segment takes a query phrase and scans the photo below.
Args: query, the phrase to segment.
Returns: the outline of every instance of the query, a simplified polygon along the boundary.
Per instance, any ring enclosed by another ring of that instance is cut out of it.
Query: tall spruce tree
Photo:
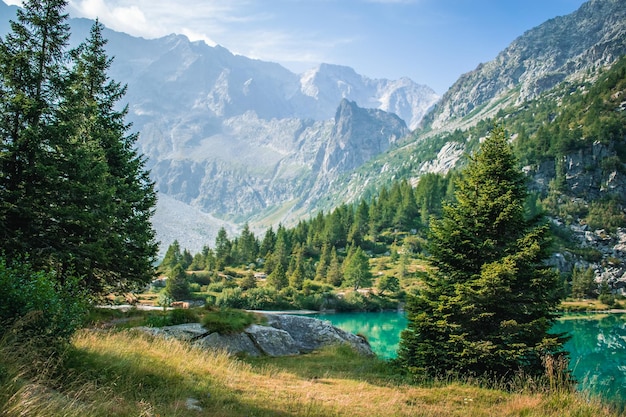
[[[65,50],[69,36],[69,27],[66,22],[67,16],[62,12],[67,2],[60,0],[43,1],[25,1],[22,8],[17,10],[17,19],[11,22],[11,30],[0,42],[0,151],[0,219],[2,223],[2,249],[9,258],[32,254],[31,260],[37,267],[45,263],[44,254],[56,237],[54,224],[50,224],[47,208],[60,202],[51,201],[48,192],[53,189],[53,180],[58,171],[54,163],[55,144],[51,132],[54,121],[54,112],[63,92],[62,71],[66,61]]]
[[[124,120],[127,109],[117,110],[117,103],[124,96],[125,88],[108,79],[107,71],[112,61],[105,54],[101,25],[96,22],[87,41],[75,51],[67,52],[69,30],[63,10],[67,2],[60,0],[25,1],[5,38],[0,41],[0,93],[3,97],[0,106],[0,211],[2,250],[9,259],[27,256],[34,267],[53,270],[61,282],[71,274],[79,277],[83,286],[95,295],[114,290],[123,291],[148,281],[152,274],[152,266],[157,249],[150,220],[157,198],[142,159],[134,148],[137,135],[127,133],[130,127]]]
[[[145,168],[145,162],[134,147],[138,135],[129,132],[130,126],[125,120],[127,107],[118,108],[118,103],[125,94],[126,87],[110,79],[107,74],[112,61],[106,54],[105,47],[107,40],[102,36],[103,27],[97,20],[91,29],[89,38],[78,48],[71,52],[74,65],[70,73],[65,91],[65,112],[58,116],[59,125],[71,125],[78,140],[100,150],[102,154],[101,158],[88,160],[87,164],[106,163],[107,175],[93,176],[73,182],[72,187],[81,187],[87,194],[91,190],[93,202],[90,206],[91,222],[85,222],[85,229],[78,239],[84,255],[75,260],[73,267],[84,279],[88,287],[97,292],[114,290],[123,291],[146,283],[152,276],[154,261],[157,249],[150,220],[156,203],[156,196],[153,185]],[[86,243],[91,243],[91,250],[85,250]],[[78,201],[74,207],[81,205]],[[104,184],[97,182],[104,180]]]
[[[537,218],[527,220],[523,208],[527,192],[523,173],[519,170],[503,130],[497,127],[481,146],[480,150],[471,160],[457,184],[456,203],[445,205],[442,219],[431,223],[430,250],[433,271],[427,278],[419,295],[411,297],[407,302],[408,326],[402,335],[398,359],[408,371],[416,374],[437,375],[448,373],[509,378],[520,370],[532,375],[541,375],[545,372],[543,358],[563,354],[563,335],[550,335],[549,331],[557,316],[554,312],[560,300],[560,282],[557,273],[544,264],[548,254],[548,227]]]

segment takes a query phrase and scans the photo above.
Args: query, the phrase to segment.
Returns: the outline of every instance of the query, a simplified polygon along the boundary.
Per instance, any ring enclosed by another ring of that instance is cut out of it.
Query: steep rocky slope
[[[492,61],[480,65],[473,71],[461,76],[443,96],[432,113],[424,120],[424,124],[434,129],[449,129],[471,125],[481,118],[492,116],[504,106],[522,102],[535,97],[569,78],[578,76],[588,70],[610,64],[626,52],[626,3],[622,0],[590,0],[572,14],[554,18],[528,31],[513,42]]]
[[[145,155],[160,194],[186,204],[188,212],[196,211],[199,217],[214,216],[209,229],[216,232],[220,221],[254,221],[265,226],[288,221],[308,212],[339,174],[357,167],[409,133],[407,123],[417,124],[438,98],[432,90],[406,79],[395,81],[370,79],[355,73],[351,68],[324,64],[301,75],[294,74],[279,65],[234,55],[224,48],[188,41],[185,37],[174,35],[150,41],[108,31],[110,54],[116,57],[110,73],[113,78],[128,83],[129,119],[140,133],[139,148]],[[186,234],[194,231],[184,227],[174,233],[167,224],[176,220],[163,215],[156,215],[155,226],[165,248],[175,237],[185,246],[198,250],[197,239],[188,239]],[[212,243],[214,233],[209,233],[204,244]],[[160,202],[157,213],[167,211]]]

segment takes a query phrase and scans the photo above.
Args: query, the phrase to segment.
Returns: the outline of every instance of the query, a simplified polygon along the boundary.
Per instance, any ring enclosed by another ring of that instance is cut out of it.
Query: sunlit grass
[[[85,330],[76,335],[63,363],[59,365],[48,364],[48,372],[40,372],[25,365],[15,367],[19,361],[3,362],[0,368],[0,408],[3,416],[277,416],[369,416],[618,416],[607,408],[568,391],[547,392],[524,389],[514,392],[479,387],[476,383],[451,380],[418,385],[408,383],[385,362],[359,356],[346,347],[338,347],[303,356],[280,358],[236,358],[221,352],[209,352],[172,339],[155,338],[132,330],[117,331]],[[190,400],[202,410],[189,410],[187,405]]]
[[[562,301],[560,309],[567,312],[587,312],[602,311],[609,310],[609,306],[595,299],[588,300],[566,300]],[[625,307],[622,301],[618,301],[616,306],[614,308],[620,309]]]

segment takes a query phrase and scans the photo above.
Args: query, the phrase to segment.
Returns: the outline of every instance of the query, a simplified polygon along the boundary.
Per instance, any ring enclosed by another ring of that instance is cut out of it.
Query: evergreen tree
[[[271,226],[267,230],[261,243],[259,250],[259,256],[266,257],[268,253],[274,252],[274,248],[276,241],[276,235]]]
[[[241,281],[240,280],[239,286],[243,291],[255,288],[257,288],[257,281],[253,271],[249,270]]]
[[[186,247],[183,251],[181,261],[181,265],[186,271],[192,263],[193,261],[193,257],[191,253]]]
[[[380,197],[372,201],[369,207],[368,217],[369,221],[368,228],[368,233],[371,237],[374,242],[376,241],[380,232],[382,228],[382,211],[380,203]]]
[[[324,242],[337,247],[343,247],[347,241],[347,229],[344,224],[344,209],[340,206],[333,211],[330,215],[326,217],[326,221],[324,233]]]
[[[581,268],[575,267],[572,273],[571,296],[574,298],[581,299],[585,297],[591,297],[595,298],[598,294],[598,285],[595,281],[595,274],[592,268],[590,267],[584,270]]]
[[[221,227],[219,230],[215,240],[215,248],[216,270],[223,270],[226,266],[230,265],[231,259],[231,243],[229,239],[226,231],[224,227]]]
[[[327,244],[323,244],[322,250],[319,261],[317,265],[315,273],[314,280],[322,282],[325,282],[328,271],[328,269],[330,262],[330,252],[331,254],[330,248]]]
[[[336,287],[338,287],[342,285],[344,277],[343,275],[341,263],[338,256],[337,252],[334,245],[331,250],[330,261],[329,266],[327,272],[326,282]]]
[[[113,199],[107,203],[111,209],[106,234],[100,237],[106,242],[100,261],[91,265],[91,287],[102,290],[122,290],[133,289],[145,284],[153,277],[153,266],[158,249],[151,221],[156,203],[156,194],[153,183],[145,166],[145,160],[134,147],[139,135],[129,132],[131,125],[125,122],[128,106],[118,110],[118,104],[126,92],[126,87],[108,77],[107,73],[113,60],[107,56],[105,48],[107,41],[102,34],[104,27],[97,20],[91,29],[89,38],[73,54],[75,64],[72,76],[72,88],[77,90],[82,87],[86,105],[91,109],[83,119],[89,122],[82,126],[83,135],[91,138],[99,143],[103,150],[108,169],[108,186],[114,190]],[[104,282],[95,283],[94,270]]]
[[[534,377],[545,373],[543,358],[547,355],[561,355],[564,341],[562,335],[550,335],[549,331],[556,317],[554,312],[559,302],[559,275],[544,264],[548,251],[548,226],[539,223],[539,219],[526,220],[523,207],[527,192],[523,173],[518,169],[503,130],[497,127],[482,145],[478,154],[474,156],[457,185],[456,204],[445,205],[442,220],[431,223],[430,253],[433,269],[419,295],[411,297],[407,302],[408,326],[402,335],[398,358],[409,372],[436,375],[449,372],[510,378],[520,369]]]
[[[400,183],[399,189],[401,197],[400,203],[397,207],[393,222],[394,223],[394,227],[401,231],[409,231],[413,228],[416,228],[419,223],[419,209],[417,205],[413,189],[409,183],[405,180]]]
[[[276,235],[276,239],[272,256],[272,262],[281,264],[284,272],[286,271],[289,264],[289,256],[291,253],[291,248],[290,241],[287,230],[283,225],[279,225]]]
[[[165,271],[171,270],[178,264],[182,264],[182,254],[180,246],[178,240],[174,240],[169,246],[163,259],[160,265],[160,268]]]
[[[245,223],[242,231],[240,236],[238,240],[238,250],[240,258],[241,263],[247,265],[256,261],[257,256],[259,251],[259,246],[257,241],[254,235],[249,228],[248,223]]]
[[[61,282],[71,275],[81,276],[81,285],[95,295],[113,290],[122,291],[144,284],[152,277],[153,263],[157,248],[150,220],[156,198],[142,160],[133,148],[136,135],[125,135],[130,126],[123,121],[127,111],[114,110],[125,89],[108,80],[107,71],[111,63],[104,51],[105,40],[101,36],[102,26],[96,23],[87,41],[78,49],[69,53],[65,50],[69,33],[63,12],[66,1],[25,1],[10,32],[0,44],[0,93],[3,97],[0,107],[0,218],[3,223],[2,249],[10,258],[28,253],[35,266],[54,271]]]
[[[214,251],[209,248],[208,246],[204,246],[203,251],[204,258],[205,262],[205,269],[208,271],[216,271],[217,269],[217,263]]]
[[[400,286],[400,282],[398,278],[394,276],[382,275],[378,281],[377,285],[378,295],[383,296],[385,292],[395,293],[399,291],[401,287]]]
[[[0,187],[0,219],[2,223],[2,249],[10,260],[29,253],[35,268],[48,265],[50,254],[47,248],[53,247],[59,231],[47,211],[48,207],[57,207],[62,204],[46,194],[52,189],[59,170],[55,163],[54,114],[63,94],[63,69],[67,62],[65,51],[69,36],[69,27],[66,22],[67,16],[62,13],[67,2],[58,0],[44,1],[25,1],[22,8],[17,10],[17,21],[11,21],[11,30],[0,43],[0,148],[1,162]]]
[[[290,273],[289,278],[289,285],[294,288],[300,290],[302,289],[302,285],[305,279],[305,270],[304,251],[302,245],[298,245],[292,258],[294,260],[294,264],[293,269]]]
[[[205,255],[201,252],[194,255],[191,264],[189,265],[189,269],[193,271],[200,271],[206,269],[206,260]]]
[[[271,286],[275,288],[276,290],[280,290],[288,286],[289,282],[282,263],[278,262],[274,269],[267,278],[267,283]]]
[[[177,264],[170,270],[169,274],[164,291],[171,299],[176,300],[183,300],[187,299],[190,295],[190,291],[188,278],[186,273],[181,264]]]
[[[372,275],[369,266],[369,258],[361,248],[357,247],[345,260],[344,273],[345,281],[354,288],[355,291],[361,288],[370,286],[372,282]]]

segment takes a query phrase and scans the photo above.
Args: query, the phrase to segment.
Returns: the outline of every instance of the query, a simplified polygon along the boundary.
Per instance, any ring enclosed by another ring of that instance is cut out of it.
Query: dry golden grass
[[[590,300],[566,300],[561,302],[561,310],[571,312],[585,312],[602,311],[609,310],[609,306],[597,300],[594,299]],[[620,309],[625,307],[624,306],[623,302],[618,302],[614,308]]]
[[[0,406],[4,404],[3,416],[210,416],[222,417],[255,416],[308,416],[312,417],[345,416],[499,416],[617,416],[607,408],[571,393],[511,393],[458,382],[439,382],[427,387],[408,384],[389,371],[387,363],[358,356],[347,348],[340,347],[301,357],[238,359],[219,352],[207,352],[177,341],[150,337],[134,331],[81,331],[74,339],[72,349],[54,377],[33,382],[33,376],[18,375],[0,388]],[[201,409],[189,410],[186,403],[193,398]]]

